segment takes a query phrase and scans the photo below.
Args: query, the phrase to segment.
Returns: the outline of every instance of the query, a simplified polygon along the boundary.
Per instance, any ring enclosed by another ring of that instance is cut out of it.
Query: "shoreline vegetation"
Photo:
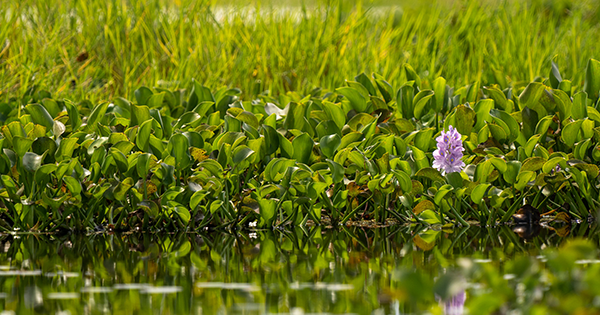
[[[359,75],[332,91],[314,90],[309,96],[292,92],[273,97],[263,95],[252,101],[242,101],[240,89],[223,88],[214,92],[195,81],[190,90],[171,90],[142,87],[135,91],[135,99],[115,98],[112,103],[54,99],[49,91],[32,89],[21,98],[1,105],[0,114],[6,120],[1,128],[0,174],[1,229],[5,231],[73,231],[120,230],[162,231],[211,229],[264,228],[321,224],[324,217],[332,226],[370,219],[378,226],[390,221],[437,226],[468,226],[471,220],[485,227],[508,222],[535,224],[543,214],[550,223],[560,224],[596,219],[599,204],[600,120],[600,61],[589,59],[585,72],[586,79],[582,88],[563,78],[558,66],[553,62],[548,77],[519,87],[481,86],[477,83],[459,88],[450,87],[442,76],[430,82],[422,80],[409,64],[402,69],[409,81],[396,90],[379,75]],[[436,150],[444,143],[442,131],[452,130],[453,143],[463,150],[461,167],[441,173],[433,163]]]
[[[388,222],[442,226],[494,225],[509,222],[532,224],[542,221],[560,225],[596,219],[599,205],[600,119],[600,65],[596,46],[600,39],[600,8],[597,1],[440,1],[425,5],[393,5],[384,1],[318,1],[278,6],[271,2],[225,3],[210,1],[111,0],[91,3],[55,1],[8,2],[0,12],[0,231],[160,231],[275,227],[317,225],[369,224],[380,227]],[[462,154],[452,153],[457,160],[443,162],[440,136],[451,129]],[[436,165],[448,166],[442,173]]]

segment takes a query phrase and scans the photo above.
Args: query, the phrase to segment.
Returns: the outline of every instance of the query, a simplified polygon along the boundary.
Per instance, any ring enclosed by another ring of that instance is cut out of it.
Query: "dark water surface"
[[[415,226],[374,229],[345,228],[335,231],[317,227],[280,231],[260,231],[248,233],[158,234],[39,235],[25,234],[0,236],[0,308],[7,314],[103,314],[383,314],[460,313],[463,306],[475,315],[492,311],[518,314],[546,308],[559,311],[568,296],[587,309],[593,309],[600,299],[589,278],[599,274],[597,226],[580,225],[560,230],[543,228],[538,231],[514,231],[508,226],[486,229],[474,227],[449,230],[424,229]],[[576,250],[554,250],[574,236],[585,236],[587,241],[575,242]],[[562,296],[565,284],[573,286]]]

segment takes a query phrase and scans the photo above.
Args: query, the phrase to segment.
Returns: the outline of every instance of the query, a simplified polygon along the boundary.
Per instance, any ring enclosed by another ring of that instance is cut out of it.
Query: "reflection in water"
[[[443,304],[443,310],[445,315],[460,315],[464,314],[464,306],[466,298],[466,292],[462,291],[448,300],[444,302],[442,302]]]
[[[474,227],[454,230],[443,230],[413,226],[376,229],[346,228],[336,231],[318,228],[277,231],[256,231],[256,239],[243,234],[224,233],[163,235],[147,234],[106,235],[0,235],[0,309],[13,310],[17,313],[70,314],[321,314],[396,314],[430,312],[460,315],[470,302],[479,303],[487,291],[476,289],[480,286],[497,289],[491,285],[517,286],[524,275],[512,265],[533,268],[533,257],[544,257],[541,248],[555,248],[566,240],[551,229],[543,229],[531,240],[522,240],[507,226],[483,229]],[[589,237],[598,244],[597,227],[575,226],[571,234]],[[442,305],[437,303],[434,293],[449,297]],[[510,299],[515,290],[507,290],[503,299]],[[503,275],[505,268],[511,272],[511,277]],[[495,272],[499,279],[489,277]],[[588,257],[591,262],[599,257]]]

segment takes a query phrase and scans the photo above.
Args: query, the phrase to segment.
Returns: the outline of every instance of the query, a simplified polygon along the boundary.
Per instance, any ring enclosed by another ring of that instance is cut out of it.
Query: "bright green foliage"
[[[557,208],[579,219],[596,214],[599,205],[600,119],[597,96],[574,88],[565,92],[558,85],[562,77],[556,64],[552,65],[551,78],[503,89],[496,85],[481,86],[477,83],[457,89],[444,85],[445,79],[437,78],[432,89],[421,87],[425,81],[409,66],[404,69],[411,82],[395,88],[376,73],[371,78],[363,74],[333,90],[314,91],[309,96],[290,92],[276,98],[262,95],[250,102],[240,100],[241,91],[223,88],[214,92],[194,81],[189,90],[173,91],[143,87],[135,91],[134,102],[121,98],[97,104],[53,98],[49,92],[33,88],[25,98],[11,103],[1,130],[0,175],[1,227],[5,229],[49,230],[64,229],[87,230],[109,226],[119,229],[141,228],[145,230],[240,226],[255,221],[261,227],[306,225],[310,220],[316,224],[347,223],[369,217],[379,222],[420,222],[429,225],[451,223],[465,225],[475,221],[485,225],[508,220],[523,201],[543,211]],[[466,166],[463,172],[443,175],[431,166],[436,137],[451,124],[462,134]],[[594,77],[581,88],[588,89],[596,83]]]

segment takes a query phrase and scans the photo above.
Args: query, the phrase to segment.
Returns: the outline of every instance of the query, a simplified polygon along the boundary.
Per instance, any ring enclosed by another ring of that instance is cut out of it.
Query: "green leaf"
[[[556,157],[552,158],[543,164],[542,171],[547,174],[548,174],[553,170],[554,170],[557,164],[562,164],[563,168],[566,167],[565,160],[563,157]]]
[[[508,138],[508,131],[504,128],[498,125],[489,123],[488,122],[487,126],[493,138],[500,142],[505,142]]]
[[[35,173],[34,178],[36,182],[40,185],[44,185],[46,183],[50,180],[49,175],[57,169],[57,166],[54,164],[45,164],[38,168]]]
[[[326,157],[331,158],[335,155],[336,150],[337,150],[341,143],[341,139],[339,135],[338,134],[335,134],[331,135],[325,136],[320,139],[320,145],[321,151]]]
[[[47,98],[42,99],[42,103],[45,108],[52,118],[59,116],[58,115],[62,110],[62,106],[59,105],[58,102],[53,99],[49,98],[49,94]]]
[[[414,108],[413,104],[414,94],[414,86],[413,88],[414,81],[409,81],[402,86],[398,91],[396,97],[399,109],[401,109],[402,117],[406,119],[410,119],[414,117]]]
[[[423,90],[416,94],[413,100],[414,108],[414,117],[418,119],[420,119],[423,115],[427,113],[429,108],[427,108],[427,106],[430,100],[434,95],[434,92],[431,90]]]
[[[23,157],[22,161],[25,169],[31,172],[33,172],[37,171],[40,167],[43,159],[43,155],[38,155],[34,153],[30,152],[26,152]]]
[[[295,102],[290,102],[287,107],[287,114],[283,123],[283,129],[292,129],[303,130],[306,120],[305,116],[306,106],[303,104],[299,104]]]
[[[172,211],[177,214],[182,221],[187,224],[190,221],[191,217],[189,210],[185,207],[175,202],[171,201],[168,202],[169,206],[172,206]]]
[[[490,110],[490,114],[497,123],[502,122],[509,130],[505,130],[509,135],[509,141],[513,141],[519,136],[520,130],[519,124],[517,122],[514,117],[507,113],[503,111],[495,109]]]
[[[240,163],[241,163],[247,159],[256,152],[254,151],[247,146],[243,145],[240,145],[234,149],[233,154],[232,160],[235,166],[236,165]]]
[[[382,95],[386,103],[389,103],[392,99],[393,89],[390,83],[389,83],[383,79],[380,75],[374,74],[373,73],[373,78],[374,78],[378,89]]]
[[[524,189],[527,185],[531,181],[535,180],[536,176],[536,173],[532,171],[524,171],[520,172],[516,179],[515,188],[520,191]]]
[[[531,157],[534,149],[538,142],[541,137],[540,135],[534,135],[529,139],[524,147],[524,150],[527,157]]]
[[[113,191],[113,195],[115,199],[116,200],[122,202],[126,201],[127,194],[133,185],[134,183],[133,178],[129,177],[117,184]],[[64,178],[69,177],[68,175]]]
[[[586,67],[585,76],[585,81],[583,89],[587,94],[590,99],[594,100],[598,99],[600,90],[600,61],[593,59],[589,59]]]
[[[428,168],[423,168],[416,172],[415,176],[418,176],[427,178],[432,180],[433,181],[438,181],[444,183],[445,183],[445,179],[438,170],[435,169],[430,167],[426,167]]]
[[[561,138],[564,143],[569,147],[573,147],[574,143],[579,141],[580,140],[579,133],[583,120],[576,120],[578,121],[571,122],[564,126],[564,127],[561,132]]]
[[[441,205],[441,202],[444,197],[454,189],[451,185],[446,184],[439,188],[434,197],[434,203],[439,206]]]
[[[433,136],[435,129],[433,128],[425,128],[427,129],[422,129],[418,131],[414,139],[414,143],[416,147],[425,152],[429,151],[429,149],[432,143]]]
[[[496,157],[493,157],[489,158],[489,160],[498,171],[498,172],[502,173],[506,172],[507,168],[507,164],[506,161],[500,158]]]
[[[478,132],[484,127],[486,122],[493,122],[490,112],[494,107],[494,101],[490,99],[482,99],[477,102],[474,106],[473,110],[475,111],[476,117],[476,121],[474,127],[474,132]]]
[[[138,155],[136,167],[137,172],[139,176],[143,179],[145,179],[148,174],[150,166],[151,158],[152,155],[148,153],[143,153],[139,155]]]
[[[80,115],[78,110],[76,106],[69,101],[65,101],[65,106],[67,110],[69,118],[69,121],[73,131],[78,130],[82,123]]]
[[[159,213],[159,209],[157,204],[154,202],[146,200],[145,200],[143,201],[142,201],[137,204],[138,208],[141,208],[144,212],[148,213],[149,217],[152,218],[156,217]]]
[[[54,124],[54,121],[52,117],[48,112],[44,106],[37,104],[30,104],[25,107],[26,111],[30,114],[32,119],[34,123],[44,126],[49,130],[51,130]]]
[[[538,124],[536,125],[535,132],[536,134],[545,136],[547,132],[553,121],[554,115],[548,115],[539,120]]]
[[[419,216],[420,220],[421,220],[431,225],[438,224],[440,224],[440,221],[436,213],[431,210],[425,210],[421,212]]]
[[[21,137],[19,136],[15,136],[12,140],[14,149],[16,154],[20,158],[24,156],[26,152],[28,152],[32,145],[34,141],[30,139]]]
[[[539,117],[543,117],[546,115],[542,116],[539,116],[537,112],[527,107],[528,108],[525,108],[521,111],[523,126],[522,130],[523,134],[526,139],[530,138],[534,133],[535,135],[535,129],[538,123],[539,119]]]
[[[545,110],[539,103],[539,101],[545,88],[543,84],[538,82],[530,82],[524,90],[519,97],[519,101],[520,109],[522,110],[526,107],[530,108],[534,110],[541,116],[546,116]]]
[[[366,113],[360,113],[352,117],[348,123],[348,127],[354,131],[362,131],[363,129],[371,124],[376,121],[376,118]]]
[[[481,204],[486,193],[488,189],[491,185],[489,184],[480,184],[475,187],[471,193],[471,200],[477,204]]]
[[[324,100],[323,105],[323,109],[327,115],[336,125],[340,130],[343,128],[346,122],[346,116],[343,111],[341,107],[338,105]]]
[[[152,118],[149,107],[144,105],[137,106],[138,105],[131,105],[131,110],[130,127],[133,127],[139,125],[144,122]]]
[[[251,126],[256,129],[260,128],[259,127],[259,122],[257,118],[253,113],[246,111],[241,111],[235,118]]]
[[[564,121],[566,119],[570,116],[571,116],[572,107],[572,103],[571,99],[568,94],[561,90],[553,90],[553,93],[554,99],[556,103],[556,108],[558,112],[560,121]]]
[[[52,128],[53,134],[55,138],[57,138],[61,136],[66,130],[66,128],[64,124],[62,122],[58,121],[54,121],[54,124]]]
[[[217,162],[216,161],[211,159],[207,159],[199,163],[199,167],[203,168],[207,170],[214,176],[220,179],[223,175],[223,169],[221,165]]]
[[[162,92],[161,92],[159,93],[158,93],[151,95],[146,104],[147,104],[149,108],[162,108],[163,104],[163,102],[166,93]]]
[[[260,215],[263,221],[265,226],[270,226],[272,222],[275,218],[277,202],[275,200],[271,199],[259,199],[258,202]]]
[[[289,140],[279,133],[277,133],[279,138],[279,142],[281,153],[282,156],[288,158],[293,158],[295,150],[294,146],[292,144]]]
[[[455,117],[456,125],[455,127],[460,134],[469,136],[472,130],[473,126],[475,122],[475,115],[476,117],[475,111],[469,107],[465,105],[458,105],[456,108],[456,112]]]
[[[197,113],[193,112],[186,112],[180,117],[176,123],[173,128],[173,130],[182,129],[186,129],[189,127],[194,127],[196,122],[201,118]]]
[[[297,161],[301,163],[308,164],[312,151],[314,144],[312,138],[308,134],[304,133],[293,139],[292,144],[294,149],[294,153],[293,158],[297,160]]]
[[[79,181],[73,177],[69,176],[64,176],[63,178],[63,182],[64,182],[67,188],[71,193],[72,196],[76,196],[80,194],[82,190],[82,189],[81,185]]]
[[[496,106],[500,109],[505,110],[511,112],[512,108],[508,108],[508,101],[505,94],[495,85],[493,85],[489,87],[484,87],[484,89],[488,95],[494,102]]]
[[[562,80],[562,76],[560,74],[557,64],[553,61],[551,61],[551,70],[549,76],[549,78],[552,88],[557,89],[559,85]]]
[[[587,140],[577,143],[574,150],[574,154],[575,158],[581,160],[585,160],[588,156],[587,152],[591,144],[591,139],[587,139]]]
[[[152,96],[153,94],[152,90],[144,86],[141,87],[134,91],[134,95],[138,104],[141,105],[147,105],[149,100]]]
[[[434,110],[436,113],[440,113],[443,109],[446,96],[446,81],[443,77],[439,77],[434,80],[433,80],[432,84],[434,93]]]
[[[189,143],[187,137],[181,134],[176,134],[170,137],[169,144],[170,150],[169,154],[175,158],[175,166],[177,170],[181,170],[185,168],[190,164],[191,160],[189,153]]]
[[[587,117],[588,117],[587,108],[587,100],[586,96],[587,96],[585,92],[579,92],[573,96],[572,111],[572,116],[574,120],[583,119]]]
[[[108,107],[109,103],[105,102],[103,102],[95,107],[89,116],[87,122],[88,127],[92,129],[92,130],[96,130],[97,128],[96,124],[100,122],[104,117]]]
[[[341,94],[349,100],[350,104],[354,110],[358,113],[364,112],[367,108],[367,103],[365,98],[360,92],[353,88],[349,87],[336,88],[335,92]]]
[[[367,90],[370,95],[375,96],[377,92],[374,86],[369,78],[364,73],[358,74],[360,75],[355,76],[355,81],[359,82]]]
[[[136,144],[139,149],[144,152],[148,152],[149,148],[150,134],[151,136],[152,131],[153,119],[149,119],[142,123],[139,129],[136,139]]]
[[[278,149],[280,145],[279,133],[272,127],[268,125],[264,125],[262,126],[264,133],[264,137],[267,150],[266,155],[270,155],[276,152]],[[292,154],[293,156],[293,151]]]
[[[128,170],[128,162],[126,156],[119,150],[111,146],[110,151],[111,157],[112,157],[117,167],[121,173],[126,173]]]
[[[541,157],[531,157],[526,159],[523,163],[521,167],[520,172],[525,172],[530,171],[535,172],[541,169],[546,162],[547,160]]]
[[[344,178],[344,170],[343,166],[329,159],[326,160],[332,175],[333,183],[337,183],[341,182]]]
[[[444,176],[446,177],[447,181],[452,187],[457,188],[462,188],[463,186],[463,179],[460,173],[461,172],[450,172],[452,173],[448,173]]]
[[[338,150],[341,150],[348,147],[350,144],[362,141],[363,137],[363,134],[359,132],[350,132],[342,137],[340,147],[339,145]]]

